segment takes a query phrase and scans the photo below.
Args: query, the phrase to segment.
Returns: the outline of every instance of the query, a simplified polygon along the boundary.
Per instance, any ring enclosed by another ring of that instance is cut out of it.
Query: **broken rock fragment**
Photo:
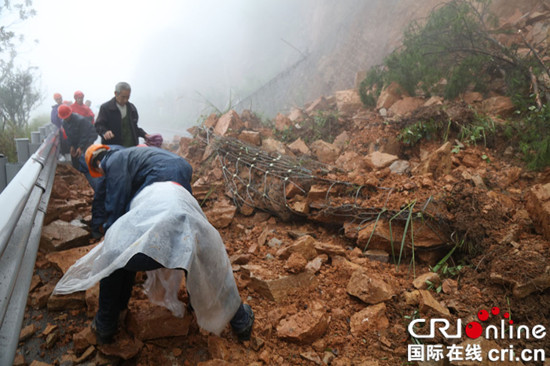
[[[311,343],[323,336],[327,329],[330,322],[331,318],[319,304],[313,304],[309,308],[281,321],[277,327],[277,336],[280,338],[299,343]]]
[[[311,260],[317,256],[317,252],[315,248],[316,240],[309,235],[304,235],[299,238],[292,244],[284,247],[278,250],[276,254],[279,258],[285,259],[289,258],[292,253],[299,253],[307,260]]]
[[[368,304],[376,304],[385,301],[390,300],[395,294],[390,285],[383,281],[372,277],[361,269],[354,271],[348,283],[347,290],[348,294],[356,297]]]
[[[418,289],[426,289],[429,287],[429,283],[433,284],[434,286],[438,286],[441,282],[441,280],[438,274],[434,272],[427,272],[417,277],[413,282],[413,286]]]
[[[82,228],[74,226],[67,222],[62,220],[57,220],[43,227],[40,242],[40,247],[47,251],[58,251],[88,244],[88,240],[90,236],[89,232]]]
[[[244,275],[250,278],[249,288],[250,288],[268,299],[273,300],[278,302],[289,296],[292,292],[298,290],[302,291],[316,284],[315,275],[308,271],[297,274],[279,277],[272,274],[269,270],[259,267],[246,265],[241,267],[246,271]]]
[[[285,264],[284,269],[291,273],[298,273],[303,272],[307,264],[307,260],[304,257],[304,256],[299,253],[293,253],[288,259]]]
[[[351,332],[354,336],[358,336],[362,332],[366,331],[371,332],[379,331],[388,328],[389,324],[389,320],[386,316],[386,307],[385,303],[379,303],[368,307],[356,313],[351,317],[350,324]]]
[[[61,270],[64,275],[68,269],[79,259],[85,255],[98,244],[93,244],[91,245],[85,246],[49,253],[46,255],[46,259],[53,264],[60,270]]]
[[[419,290],[420,296],[420,309],[423,314],[426,314],[432,311],[439,315],[450,316],[450,313],[448,309],[440,304],[433,296],[430,291],[424,290]]]
[[[538,184],[532,187],[526,194],[526,207],[532,220],[536,223],[537,230],[539,230],[547,240],[550,240],[550,183],[545,184]]]
[[[313,273],[315,273],[319,272],[321,268],[324,263],[328,262],[328,257],[326,254],[322,254],[307,263],[305,269]]]
[[[233,205],[227,200],[223,200],[223,201],[215,203],[213,208],[205,212],[208,219],[211,224],[218,229],[224,228],[228,226],[232,221],[235,215],[237,208]]]
[[[233,110],[230,111],[221,116],[217,122],[214,129],[214,133],[219,135],[224,136],[230,132],[234,133],[239,132],[243,127],[244,129],[244,124],[237,113]]]
[[[128,317],[128,330],[139,339],[145,341],[145,340],[168,337],[186,336],[188,332],[192,317],[187,311],[183,318],[176,317],[166,308],[152,304],[147,300],[140,300],[136,302],[136,306],[131,308]]]

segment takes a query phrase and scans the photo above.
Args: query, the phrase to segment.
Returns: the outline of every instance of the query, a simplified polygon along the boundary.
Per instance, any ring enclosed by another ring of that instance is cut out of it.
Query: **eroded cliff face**
[[[270,117],[274,117],[276,113],[294,106],[302,105],[322,95],[330,95],[339,90],[348,89],[354,86],[357,73],[379,63],[400,44],[403,31],[412,20],[423,18],[442,0],[426,0],[422,1],[406,0],[348,0],[346,1],[310,1],[302,19],[303,34],[294,39],[297,45],[296,62],[277,75],[264,86],[238,104],[237,109],[251,109],[260,111]]]
[[[447,2],[440,0],[379,0],[317,1],[311,1],[303,19],[304,40],[300,42],[302,55],[294,64],[273,78],[270,82],[242,101],[236,106],[238,110],[249,109],[260,111],[268,117],[274,117],[277,112],[288,110],[293,106],[300,106],[323,95],[332,95],[335,91],[353,88],[361,78],[361,73],[382,62],[386,56],[400,46],[404,31],[413,20],[421,21],[427,17],[433,9]],[[513,0],[494,0],[491,11],[501,19],[506,19],[518,10],[523,13],[532,11],[543,2],[539,0],[530,0],[518,2]]]
[[[310,90],[312,96],[327,95],[335,91],[353,87],[357,72],[371,67],[382,62],[385,57],[400,46],[404,30],[414,20],[421,21],[429,15],[432,10],[449,1],[435,0],[376,0],[366,1],[358,0],[349,2],[346,7],[342,7],[340,2],[315,2],[309,28],[311,33],[312,55],[317,58],[317,67],[311,70],[311,76],[305,78],[314,80]],[[494,0],[490,9],[500,18],[507,18],[519,9],[522,13],[532,11],[542,1],[538,0],[517,1],[511,0]]]
[[[311,77],[306,78],[314,80],[311,90],[312,96],[326,95],[338,90],[353,87],[356,73],[361,70],[365,70],[379,63],[401,43],[403,31],[411,21],[426,17],[434,7],[444,2],[440,0],[426,0],[422,1],[408,0],[383,0],[365,1],[357,0],[349,3],[346,7],[342,7],[340,2],[320,2],[315,8],[310,28],[312,36],[312,56],[317,59],[318,67],[314,68]]]

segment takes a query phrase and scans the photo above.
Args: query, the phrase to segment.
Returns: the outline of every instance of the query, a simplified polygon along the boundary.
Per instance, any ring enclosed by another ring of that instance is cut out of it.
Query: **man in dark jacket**
[[[115,87],[115,97],[109,101],[101,105],[100,110],[95,125],[95,127],[102,140],[102,144],[112,145],[111,144],[121,145],[126,147],[137,146],[139,143],[139,137],[146,138],[149,136],[143,129],[138,126],[138,121],[139,117],[135,105],[129,102],[131,88],[129,84],[125,82],[119,82]]]
[[[98,136],[97,132],[91,122],[86,118],[78,114],[72,112],[71,108],[65,104],[61,104],[58,108],[58,116],[62,121],[62,126],[64,133],[67,137],[65,142],[63,143],[69,151],[73,167],[83,173],[91,186],[95,191],[95,179],[90,176],[84,156],[84,154],[88,147],[94,143]]]

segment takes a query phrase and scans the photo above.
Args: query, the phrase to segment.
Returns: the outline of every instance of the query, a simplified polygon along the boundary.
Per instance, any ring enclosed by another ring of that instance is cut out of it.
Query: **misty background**
[[[33,6],[37,13],[34,17],[15,25],[14,30],[25,35],[25,43],[19,48],[17,61],[23,66],[38,67],[40,76],[40,87],[45,99],[32,115],[49,115],[55,91],[61,93],[65,100],[74,101],[73,92],[80,89],[92,103],[92,109],[97,116],[100,105],[113,97],[114,87],[118,81],[128,81],[132,87],[131,101],[135,104],[140,115],[140,125],[149,133],[162,133],[166,138],[184,134],[186,129],[200,122],[201,117],[217,110],[224,111],[231,107],[239,111],[250,109],[264,118],[274,118],[277,112],[287,112],[292,106],[299,107],[321,96],[328,96],[338,90],[349,89],[355,86],[357,72],[377,64],[398,45],[404,28],[410,21],[427,15],[434,5],[443,2],[434,0],[276,0],[210,0],[196,1],[158,0],[154,2],[142,2],[102,0],[91,1],[73,0],[34,1]]]

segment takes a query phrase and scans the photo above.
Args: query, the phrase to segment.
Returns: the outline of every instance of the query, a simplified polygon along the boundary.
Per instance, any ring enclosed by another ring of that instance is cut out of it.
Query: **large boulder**
[[[294,153],[298,155],[310,155],[311,153],[310,149],[309,148],[305,142],[300,138],[299,138],[287,146]]]
[[[238,139],[242,141],[251,145],[260,146],[262,143],[261,135],[259,132],[250,130],[244,130],[239,134]]]
[[[371,168],[376,170],[385,168],[389,166],[394,162],[398,160],[398,156],[377,151],[376,151],[366,156],[364,160],[365,164]]]
[[[187,336],[192,320],[192,316],[190,312],[186,312],[184,318],[175,317],[169,310],[164,307],[153,304],[147,300],[138,300],[133,303],[128,314],[127,325],[128,330],[139,340],[144,341],[152,339],[183,336]]]
[[[56,251],[68,249],[88,244],[88,240],[90,236],[89,232],[81,227],[73,225],[62,220],[57,220],[42,228],[42,234],[40,240],[40,247],[46,251]]]
[[[338,157],[340,153],[340,149],[333,144],[327,142],[322,140],[317,140],[311,144],[311,149],[319,161],[329,164],[333,163]]]
[[[350,320],[350,330],[353,335],[357,337],[361,335],[362,332],[370,332],[375,333],[380,331],[389,327],[389,321],[386,315],[386,307],[385,303],[380,303],[375,305],[369,306],[353,315]]]
[[[219,135],[224,136],[230,132],[234,133],[238,132],[245,127],[244,124],[235,110],[230,110],[230,111],[221,116],[217,122],[214,129],[214,133]]]
[[[282,339],[298,343],[311,343],[322,337],[328,328],[331,318],[321,304],[316,304],[314,303],[307,309],[285,319],[283,319],[277,327],[277,336]]]
[[[286,116],[280,113],[278,113],[275,119],[275,129],[278,131],[283,131],[287,129],[292,125],[292,121]]]
[[[287,154],[289,152],[285,145],[280,141],[269,137],[262,140],[262,149],[268,152],[273,153],[277,153],[283,155]]]
[[[510,98],[505,96],[497,96],[486,99],[482,103],[482,109],[488,114],[497,116],[501,117],[505,117],[509,116],[513,113],[516,108]]]
[[[533,222],[536,223],[535,227],[544,236],[546,240],[550,240],[550,183],[545,184],[538,184],[532,187],[526,194],[526,207]]]
[[[368,304],[377,304],[391,299],[395,294],[394,289],[387,283],[368,274],[361,269],[357,269],[352,275],[347,286],[347,293],[358,298]]]
[[[396,102],[405,96],[408,96],[408,94],[403,87],[401,87],[397,82],[393,82],[383,89],[377,101],[376,109],[378,110],[383,108],[388,109]]]
[[[431,173],[434,179],[441,177],[447,174],[451,171],[452,167],[452,156],[451,152],[452,148],[452,144],[449,141],[442,145],[442,146],[422,160],[421,164],[414,169],[413,173],[421,175]]]
[[[206,216],[207,216],[209,221],[215,228],[219,229],[224,228],[230,225],[236,213],[237,207],[232,204],[226,199],[219,201],[215,202],[212,208],[205,211]]]
[[[311,115],[317,112],[329,110],[331,108],[331,104],[329,100],[325,97],[321,96],[310,104],[306,109],[305,112],[306,114]]]
[[[354,114],[362,107],[362,103],[360,97],[356,89],[352,89],[348,90],[339,91],[335,92],[336,103],[338,111],[342,116],[350,116]]]
[[[417,109],[422,106],[425,102],[424,98],[414,97],[406,97],[397,101],[389,108],[388,112],[393,116],[400,116],[398,117],[406,116],[410,114]]]

